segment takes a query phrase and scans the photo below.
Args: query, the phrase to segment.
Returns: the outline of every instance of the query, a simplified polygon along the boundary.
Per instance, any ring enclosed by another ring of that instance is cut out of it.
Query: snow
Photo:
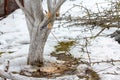
[[[14,71],[15,71],[19,72],[22,68],[26,66],[27,57],[29,48],[29,35],[27,30],[27,26],[25,21],[25,17],[23,13],[20,9],[18,9],[6,18],[1,21],[0,22],[0,32],[3,32],[3,34],[0,34],[0,52],[6,52],[0,56],[0,69],[3,70],[8,60],[10,61],[10,67],[9,72]],[[91,60],[92,62],[96,61],[109,60],[113,59],[115,60],[119,60],[120,58],[120,44],[119,44],[113,39],[109,37],[101,36],[94,39],[90,39],[90,42],[88,46],[88,50],[90,53]],[[80,38],[87,37],[88,37],[97,33],[101,30],[101,28],[97,28],[92,31],[92,35],[90,31],[83,32],[81,31],[87,27],[78,27],[64,28],[66,27],[55,28],[58,26],[57,21],[54,26],[54,28],[47,41],[44,52],[45,53],[44,56],[46,61],[56,61],[56,59],[50,56],[50,52],[54,51],[54,47],[57,43],[57,41],[53,35],[54,34],[60,42],[61,41],[70,40],[67,38],[76,38],[78,35]],[[101,80],[120,80],[120,75],[104,74],[107,73],[112,73],[116,72],[120,74],[120,63],[118,62],[113,65],[109,63],[104,63],[96,64],[92,65],[92,68],[100,74],[101,78]],[[88,61],[88,57],[86,52],[84,53],[80,52],[80,48],[82,47],[77,47],[79,48],[74,48],[70,51],[74,57],[81,57],[82,55],[83,60],[84,60]],[[74,4],[79,4],[82,2],[79,0],[78,0],[71,2],[72,1],[68,1],[63,5],[61,9],[61,13],[63,14]],[[83,1],[84,5],[92,9],[96,2],[101,3],[105,1],[103,0],[95,0],[91,1],[89,0],[85,0]],[[57,80],[78,80],[78,78],[76,75],[72,75],[70,76],[65,76],[54,79]],[[71,10],[70,13],[73,16],[78,16],[81,14],[79,10],[79,8],[75,8]],[[111,29],[103,31],[102,34],[104,35],[110,34],[116,30],[116,28],[111,28]],[[84,43],[85,43],[84,40],[81,40],[77,42]],[[10,51],[15,52],[10,54],[9,53]],[[106,8],[106,4],[101,6],[105,6]],[[94,6],[94,10],[98,10],[95,8]],[[26,78],[26,80],[30,80],[28,79]]]

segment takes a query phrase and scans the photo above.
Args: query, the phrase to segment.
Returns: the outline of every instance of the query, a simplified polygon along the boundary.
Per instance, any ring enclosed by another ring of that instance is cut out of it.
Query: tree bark
[[[30,37],[30,44],[28,58],[28,62],[27,60],[28,65],[39,66],[43,66],[44,61],[43,57],[44,49],[45,44],[49,35],[51,31],[51,29],[55,20],[56,14],[56,12],[59,10],[60,6],[67,0],[56,0],[58,2],[54,2],[55,0],[47,0],[48,10],[47,14],[45,14],[43,13],[42,4],[42,0],[24,0],[24,7],[21,5],[19,0],[15,0],[18,5],[23,11],[25,14],[26,19],[29,33]]]
[[[31,65],[42,66],[44,61],[43,55],[44,49],[45,44],[49,34],[51,30],[52,29],[45,28],[41,29],[33,28],[32,37],[31,38],[29,50],[28,59],[28,64]]]
[[[38,0],[35,2],[32,0],[28,0],[30,1],[26,3],[25,8],[26,8],[28,13],[31,15],[32,19],[33,20],[28,19],[28,17],[26,14],[26,19],[28,27],[30,38],[30,44],[29,48],[28,61],[27,60],[28,65],[42,66],[44,61],[43,57],[44,47],[48,36],[50,32],[50,29],[47,28],[47,24],[40,25],[41,22],[43,21],[44,17],[43,13],[41,12],[43,12],[41,4],[39,0]],[[29,6],[30,5],[32,6]]]

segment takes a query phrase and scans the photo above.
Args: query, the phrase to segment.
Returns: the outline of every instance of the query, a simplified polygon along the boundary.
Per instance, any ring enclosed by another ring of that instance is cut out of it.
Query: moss
[[[55,46],[55,51],[52,52],[51,55],[52,56],[57,58],[57,60],[68,61],[77,62],[79,62],[77,61],[81,59],[73,58],[75,57],[70,54],[65,54],[68,53],[70,51],[71,47],[75,45],[77,43],[74,41],[61,41],[63,42],[59,42],[58,45]]]
[[[72,55],[71,55],[63,53],[57,54],[53,52],[53,53],[50,54],[58,59],[57,60],[70,61],[68,60],[75,59]]]
[[[55,46],[55,52],[59,52],[62,51],[66,52],[70,50],[70,49],[75,43],[75,41],[66,41],[68,42],[61,41],[63,42],[59,42],[58,45]]]
[[[51,56],[57,57],[59,59],[62,58],[64,60],[63,58],[72,58],[71,54],[65,54],[70,51],[71,48],[73,45],[75,45],[75,41],[63,41],[58,43],[54,48],[55,48],[55,51],[52,52],[51,54]],[[62,57],[64,57],[62,58]]]

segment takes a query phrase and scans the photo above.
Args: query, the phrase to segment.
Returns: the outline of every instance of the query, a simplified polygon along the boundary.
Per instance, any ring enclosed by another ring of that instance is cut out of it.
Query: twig
[[[114,66],[109,66],[111,67],[108,67],[104,69],[97,71],[97,73],[102,72],[100,71],[104,71],[113,67]]]
[[[86,40],[85,46],[87,53],[89,61],[90,67],[91,65],[91,60],[89,52],[87,46],[88,48],[88,41],[86,37],[85,42]]]
[[[104,28],[99,32],[93,37],[95,38],[101,34],[106,28]]]
[[[115,72],[111,73],[112,72],[106,72],[108,73],[104,73],[102,74],[107,74],[116,75],[120,75],[120,73]]]
[[[51,32],[51,33],[58,43],[59,42],[60,42],[54,34],[54,33]]]
[[[115,62],[120,62],[120,60],[114,60],[113,59],[104,61],[103,60],[101,61],[92,62],[90,63],[95,64],[106,63],[112,63],[113,64]]]

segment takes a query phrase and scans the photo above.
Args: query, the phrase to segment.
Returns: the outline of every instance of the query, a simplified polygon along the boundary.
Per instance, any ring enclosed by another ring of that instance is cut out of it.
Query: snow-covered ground
[[[24,67],[22,66],[26,66],[26,62],[28,53],[29,45],[29,35],[28,33],[24,15],[22,11],[19,9],[18,9],[6,18],[1,21],[0,22],[0,52],[6,52],[0,56],[0,69],[3,70],[8,60],[10,61],[10,67],[9,72],[14,71],[18,71]],[[120,60],[120,44],[119,44],[113,39],[109,37],[107,37],[101,36],[90,40],[90,44],[88,46],[88,50],[90,53],[91,60],[92,62],[96,61],[109,60],[113,59],[114,60]],[[57,41],[52,34],[54,34],[60,42],[61,41],[67,40],[67,38],[75,38],[78,36],[80,36],[82,38],[87,36],[90,35],[98,33],[99,32],[101,28],[97,28],[93,30],[91,34],[91,32],[81,32],[85,27],[80,26],[80,27],[63,28],[63,27],[53,29],[48,39],[45,47],[44,54],[45,60],[51,61],[55,61],[55,58],[53,58],[50,56],[50,52],[54,51],[54,47],[57,43]],[[92,65],[92,67],[99,75],[100,73],[101,80],[120,80],[120,62],[116,63],[115,62],[113,66],[111,63],[104,63],[96,64]],[[84,60],[88,61],[88,58],[87,53],[78,52],[80,51],[80,47],[79,47],[71,49],[71,53],[76,57],[81,57],[82,54],[83,61]],[[61,9],[61,13],[63,14],[74,4],[79,4],[81,3],[80,0],[78,0],[71,2],[72,1],[68,1],[63,5]],[[90,8],[94,8],[95,11],[96,9],[96,8],[92,6],[95,6],[95,2],[99,2],[100,3],[105,1],[103,0],[91,0],[93,1],[88,0],[84,0],[83,3]],[[78,8],[75,8],[70,11],[70,13],[74,16],[78,16],[81,14]],[[109,34],[113,33],[116,29],[117,28],[111,28],[113,29],[106,30],[101,34]],[[66,80],[78,80],[77,76],[72,76],[72,78],[65,76]],[[58,27],[58,23],[56,21],[54,27]],[[113,75],[115,73],[119,73],[117,75]],[[79,42],[85,42],[81,40],[80,40]],[[113,73],[113,74],[106,74],[108,73]],[[62,78],[59,78],[59,80],[62,80]],[[14,52],[10,54],[9,52]]]

